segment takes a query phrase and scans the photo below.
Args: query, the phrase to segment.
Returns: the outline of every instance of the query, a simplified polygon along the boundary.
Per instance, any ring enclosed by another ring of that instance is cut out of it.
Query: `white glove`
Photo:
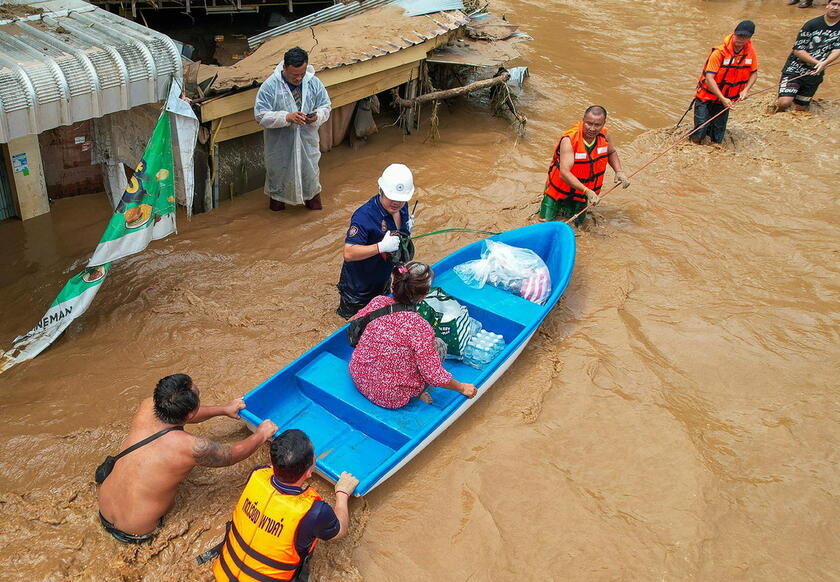
[[[410,215],[407,220],[406,225],[408,232],[411,233],[413,232],[414,222],[414,216]]]
[[[600,196],[591,189],[587,189],[584,193],[590,204],[595,205],[599,204],[600,200],[601,200]]]
[[[378,252],[381,253],[386,253],[395,252],[399,248],[399,244],[400,240],[398,236],[394,235],[388,230],[383,237],[383,239],[377,244]]]

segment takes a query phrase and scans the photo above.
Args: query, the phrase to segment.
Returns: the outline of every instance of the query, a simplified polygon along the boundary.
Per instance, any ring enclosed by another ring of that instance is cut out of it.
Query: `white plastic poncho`
[[[283,63],[281,62],[270,77],[263,83],[258,92],[254,109],[255,119],[264,128],[264,143],[266,178],[265,191],[273,199],[287,203],[300,205],[320,193],[319,168],[320,153],[318,128],[330,118],[331,103],[323,83],[315,77],[314,67],[308,66],[302,85],[301,109],[298,108],[287,84],[282,77]],[[286,119],[287,113],[300,111],[306,114],[315,112],[317,116],[313,123],[305,125],[290,124]]]

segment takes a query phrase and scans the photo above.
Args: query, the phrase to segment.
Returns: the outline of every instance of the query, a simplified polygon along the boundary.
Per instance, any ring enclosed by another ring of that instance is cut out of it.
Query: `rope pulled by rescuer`
[[[736,101],[745,101],[758,76],[758,67],[757,58],[751,39],[755,32],[755,25],[752,21],[746,20],[739,23],[731,34],[727,36],[722,44],[712,49],[705,63],[699,79],[693,103],[694,109],[694,131],[689,139],[699,145],[707,135],[713,143],[722,143],[725,135],[729,111]]]
[[[549,169],[540,211],[540,221],[554,220],[559,215],[565,218],[573,217],[577,227],[585,221],[585,209],[600,202],[600,194],[607,164],[615,171],[614,182],[626,188],[630,186],[629,179],[623,170],[618,151],[612,143],[606,128],[607,111],[604,107],[593,105],[586,109],[582,119],[562,135],[555,149]]]

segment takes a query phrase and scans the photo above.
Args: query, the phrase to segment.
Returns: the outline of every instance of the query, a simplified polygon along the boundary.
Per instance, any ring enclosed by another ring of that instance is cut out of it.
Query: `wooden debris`
[[[395,103],[402,107],[411,107],[425,103],[442,100],[468,94],[483,89],[506,83],[510,77],[509,72],[504,72],[499,75],[492,78],[474,82],[463,86],[424,94],[412,99],[406,99],[401,97],[394,91],[394,99]]]
[[[429,138],[433,141],[439,138],[439,128],[438,109],[441,101],[489,88],[491,89],[491,106],[493,110],[493,115],[501,115],[506,108],[514,119],[514,128],[517,134],[524,137],[525,125],[528,119],[516,110],[514,98],[507,84],[511,74],[501,67],[494,77],[466,84],[462,86],[443,90],[435,90],[429,79],[427,69],[421,70],[421,83],[426,93],[415,97],[408,91],[406,97],[400,97],[397,87],[391,90],[394,104],[400,107],[401,111],[399,120],[408,134],[419,119],[420,109],[423,104],[432,102],[433,107],[430,119],[430,131]]]

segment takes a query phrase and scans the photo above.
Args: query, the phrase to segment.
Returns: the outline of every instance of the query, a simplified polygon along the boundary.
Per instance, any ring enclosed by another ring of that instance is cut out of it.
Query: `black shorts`
[[[778,97],[793,97],[796,104],[802,106],[809,106],[811,101],[823,79],[823,75],[807,75],[796,79],[796,75],[782,73],[780,80]]]
[[[161,518],[157,528],[151,532],[141,535],[130,534],[120,530],[110,522],[100,513],[99,514],[100,522],[103,528],[107,532],[120,542],[132,544],[139,544],[151,541],[158,532],[159,528],[163,525],[163,518]]]

